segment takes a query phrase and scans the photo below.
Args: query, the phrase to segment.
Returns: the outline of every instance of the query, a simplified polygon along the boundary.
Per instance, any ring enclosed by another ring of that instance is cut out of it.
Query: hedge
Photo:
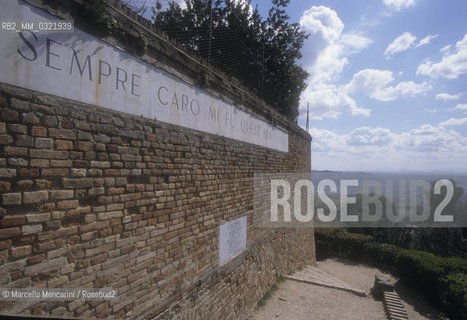
[[[369,263],[376,264],[397,273],[402,282],[420,293],[430,301],[441,307],[444,312],[453,319],[467,319],[467,259],[459,257],[441,257],[428,252],[415,250],[403,249],[393,245],[375,242],[374,238],[370,236],[350,233],[339,229],[316,229],[315,234],[317,257],[321,259],[329,256],[336,256],[359,260]]]

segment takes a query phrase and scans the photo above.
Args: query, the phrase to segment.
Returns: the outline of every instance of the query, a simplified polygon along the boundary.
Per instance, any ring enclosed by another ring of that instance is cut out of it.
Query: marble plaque
[[[247,221],[247,217],[243,215],[243,217],[233,220],[220,226],[219,235],[219,264],[222,265],[231,258],[238,254],[246,248],[246,239]]]

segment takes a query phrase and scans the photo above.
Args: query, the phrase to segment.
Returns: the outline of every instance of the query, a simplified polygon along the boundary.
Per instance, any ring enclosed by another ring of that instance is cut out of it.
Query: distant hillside
[[[402,172],[398,173],[384,172],[356,172],[344,171],[312,170],[311,178],[315,188],[319,182],[324,179],[329,179],[335,181],[338,186],[340,180],[350,180],[354,179],[359,180],[359,187],[353,187],[349,188],[349,194],[354,195],[362,192],[361,188],[363,180],[376,180],[383,184],[383,193],[385,193],[385,182],[389,180],[397,181],[400,180],[404,180],[408,182],[410,180],[422,180],[430,183],[440,179],[451,179],[455,180],[456,184],[464,188],[464,192],[461,198],[463,201],[467,201],[467,174],[453,173],[428,173]],[[398,193],[398,184],[394,182],[394,193]]]

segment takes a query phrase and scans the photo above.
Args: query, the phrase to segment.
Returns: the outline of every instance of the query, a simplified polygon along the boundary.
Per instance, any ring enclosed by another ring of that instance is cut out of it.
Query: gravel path
[[[269,320],[273,319],[286,320],[292,319],[297,320],[319,320],[342,319],[356,320],[360,319],[383,320],[387,319],[384,310],[382,302],[373,300],[373,296],[361,297],[349,292],[331,288],[290,280],[286,280],[266,303],[266,305],[257,310],[252,318],[256,320]],[[361,289],[369,294],[374,281],[375,273],[384,273],[380,270],[364,265],[340,260],[328,259],[317,263],[317,267],[353,287]],[[402,298],[410,320],[427,319],[441,319],[435,310],[425,303],[423,299],[418,295],[398,284],[396,290]]]

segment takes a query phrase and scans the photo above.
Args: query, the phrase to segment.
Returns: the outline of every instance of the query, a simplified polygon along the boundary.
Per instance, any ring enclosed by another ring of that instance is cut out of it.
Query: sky
[[[310,113],[309,131],[312,136],[312,170],[365,171],[448,171],[467,172],[467,0],[292,0],[286,9],[292,23],[300,23],[301,29],[310,34],[302,49],[303,58],[298,63],[310,73],[307,89],[301,94],[299,125],[306,129],[306,110],[309,103]],[[251,5],[256,6],[264,17],[271,6],[271,0],[252,0]]]

